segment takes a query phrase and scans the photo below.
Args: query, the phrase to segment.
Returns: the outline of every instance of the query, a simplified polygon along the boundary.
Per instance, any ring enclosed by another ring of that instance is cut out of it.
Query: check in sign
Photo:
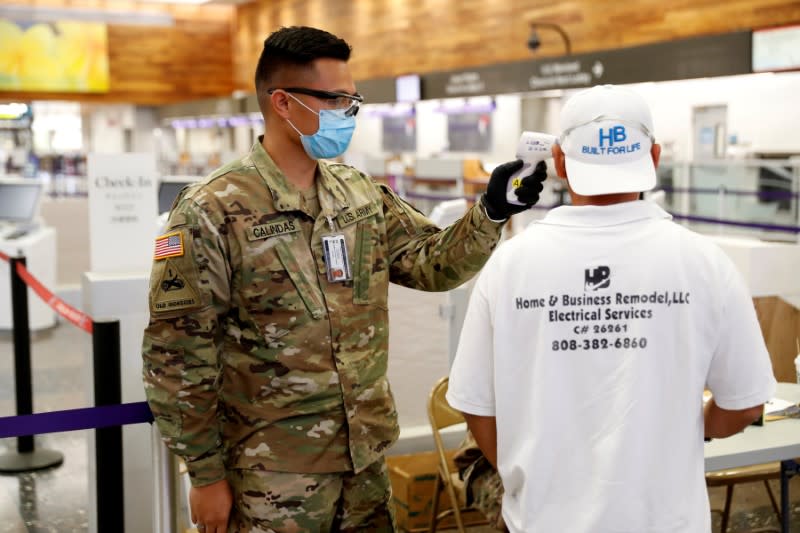
[[[154,241],[157,231],[156,222],[157,214],[157,174],[155,158],[152,154],[127,153],[123,154],[90,154],[88,158],[91,271],[104,273],[142,271],[149,271],[152,264]]]

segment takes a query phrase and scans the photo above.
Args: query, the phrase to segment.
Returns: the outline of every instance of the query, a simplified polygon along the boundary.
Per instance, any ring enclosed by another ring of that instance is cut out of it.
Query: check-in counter
[[[56,233],[54,229],[49,227],[40,227],[23,235],[0,238],[0,252],[12,257],[26,257],[26,269],[51,291],[55,293],[56,275]],[[29,326],[32,332],[53,327],[55,323],[55,313],[32,290],[28,288]],[[12,317],[10,277],[9,264],[0,260],[0,330],[11,330],[13,326]]]

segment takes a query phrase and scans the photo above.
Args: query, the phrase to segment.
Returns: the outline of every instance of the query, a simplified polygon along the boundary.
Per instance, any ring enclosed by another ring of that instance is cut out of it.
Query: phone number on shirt
[[[557,340],[552,342],[552,351],[596,350],[611,349],[611,348],[620,349],[641,349],[646,348],[648,342],[645,337],[634,338],[628,337],[619,337],[621,338],[610,339],[602,338],[598,339],[566,340]]]

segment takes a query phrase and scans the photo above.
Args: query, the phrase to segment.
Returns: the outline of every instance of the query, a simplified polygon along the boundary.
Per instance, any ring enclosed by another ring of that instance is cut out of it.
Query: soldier
[[[397,416],[387,377],[388,331],[388,282],[429,291],[449,290],[469,279],[480,269],[499,240],[504,221],[537,202],[547,170],[542,166],[517,189],[523,207],[506,203],[505,190],[510,175],[522,166],[519,161],[502,165],[493,172],[482,201],[443,231],[391,191],[352,167],[321,161],[341,155],[349,144],[362,96],[357,93],[347,63],[351,49],[346,42],[318,28],[282,28],[266,38],[254,81],[266,131],[246,156],[217,170],[201,182],[186,188],[174,203],[165,234],[157,239],[149,297],[151,318],[143,342],[143,374],[147,397],[167,446],[185,460],[192,483],[190,502],[192,518],[202,532],[391,531],[395,528],[384,452],[398,437]]]

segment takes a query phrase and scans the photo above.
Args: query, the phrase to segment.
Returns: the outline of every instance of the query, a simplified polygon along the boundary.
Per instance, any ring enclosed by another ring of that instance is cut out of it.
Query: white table
[[[789,478],[800,473],[800,468],[794,458],[800,457],[800,419],[793,418],[769,422],[765,422],[764,426],[750,426],[741,433],[725,439],[716,439],[705,445],[705,471],[713,471],[777,461],[781,461],[781,490],[782,532],[789,533],[789,505],[788,482]],[[791,383],[778,383],[776,397],[787,401],[800,402],[800,385]]]

